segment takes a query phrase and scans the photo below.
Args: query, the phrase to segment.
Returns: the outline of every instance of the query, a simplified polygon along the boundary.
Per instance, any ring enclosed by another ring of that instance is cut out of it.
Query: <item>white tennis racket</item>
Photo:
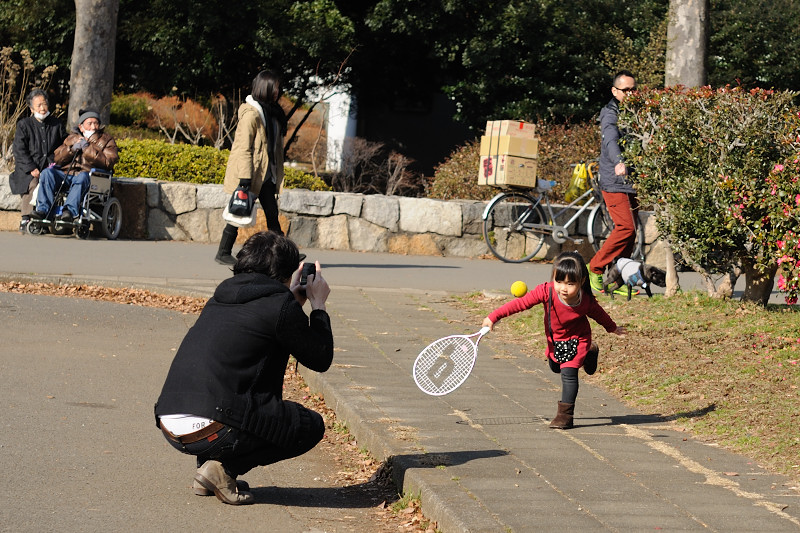
[[[478,344],[483,336],[490,331],[490,327],[484,327],[478,332],[471,335],[453,335],[436,340],[427,346],[416,358],[413,369],[413,374],[415,382],[422,391],[430,395],[439,396],[452,392],[462,384],[470,374],[476,360]]]

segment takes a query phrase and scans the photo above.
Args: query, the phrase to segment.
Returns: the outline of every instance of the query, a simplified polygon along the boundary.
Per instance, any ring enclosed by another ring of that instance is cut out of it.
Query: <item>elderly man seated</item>
[[[40,174],[40,182],[35,211],[30,216],[34,219],[50,219],[56,193],[63,184],[68,188],[67,198],[60,217],[63,222],[70,222],[80,214],[82,200],[90,188],[89,172],[93,167],[110,171],[119,159],[117,147],[113,138],[100,127],[100,116],[96,111],[81,109],[77,126],[54,152],[55,164],[43,170]]]

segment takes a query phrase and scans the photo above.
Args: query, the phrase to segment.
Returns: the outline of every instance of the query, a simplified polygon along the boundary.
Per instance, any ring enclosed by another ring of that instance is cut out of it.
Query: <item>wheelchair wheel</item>
[[[34,220],[30,220],[26,227],[27,234],[36,235],[40,235],[43,233],[44,227],[41,222]]]
[[[118,237],[121,229],[122,221],[122,215],[121,204],[117,198],[113,197],[109,197],[107,202],[104,207],[102,218],[102,226],[104,234],[108,239],[113,240]]]
[[[90,224],[87,222],[85,222],[77,226],[75,231],[78,238],[82,240],[87,239],[90,234]]]

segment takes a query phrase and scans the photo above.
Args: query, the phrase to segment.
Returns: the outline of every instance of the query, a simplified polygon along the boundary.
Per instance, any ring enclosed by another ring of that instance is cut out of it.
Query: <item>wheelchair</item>
[[[55,195],[55,200],[51,211],[45,219],[39,220],[31,219],[27,225],[27,232],[33,235],[40,235],[48,231],[56,235],[68,235],[74,232],[78,238],[85,239],[89,237],[92,227],[101,229],[104,236],[110,240],[116,239],[119,235],[122,225],[122,210],[120,201],[112,195],[112,172],[101,169],[94,168],[89,171],[90,179],[90,188],[82,200],[79,215],[71,222],[65,222],[58,218],[62,211],[68,191],[64,182]]]

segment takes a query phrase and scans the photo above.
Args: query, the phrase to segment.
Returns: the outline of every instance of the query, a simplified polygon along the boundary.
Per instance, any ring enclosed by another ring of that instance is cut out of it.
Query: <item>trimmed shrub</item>
[[[130,177],[145,177],[168,181],[182,181],[202,184],[223,182],[229,154],[229,150],[217,150],[211,147],[202,147],[185,144],[171,144],[164,141],[150,140],[123,139],[117,141],[120,159],[114,170],[116,175]],[[324,181],[298,169],[285,167],[284,188],[304,188],[315,191],[332,190]]]
[[[120,160],[113,171],[118,175],[132,177],[146,177],[169,181],[182,181],[194,183],[223,183],[229,150],[217,150],[212,147],[205,147],[182,144],[172,144],[155,140],[137,140],[127,139],[118,141]]]
[[[333,189],[321,179],[296,168],[289,167],[285,167],[284,172],[284,178],[283,187],[289,189],[307,189],[313,191],[330,191]]]
[[[428,197],[443,200],[457,199],[488,200],[496,193],[495,189],[477,184],[479,161],[480,144],[476,139],[453,151],[445,161],[435,168],[433,177],[428,192]]]
[[[110,120],[112,124],[122,126],[140,126],[145,124],[151,111],[147,98],[144,94],[114,94],[112,98],[110,110]]]

